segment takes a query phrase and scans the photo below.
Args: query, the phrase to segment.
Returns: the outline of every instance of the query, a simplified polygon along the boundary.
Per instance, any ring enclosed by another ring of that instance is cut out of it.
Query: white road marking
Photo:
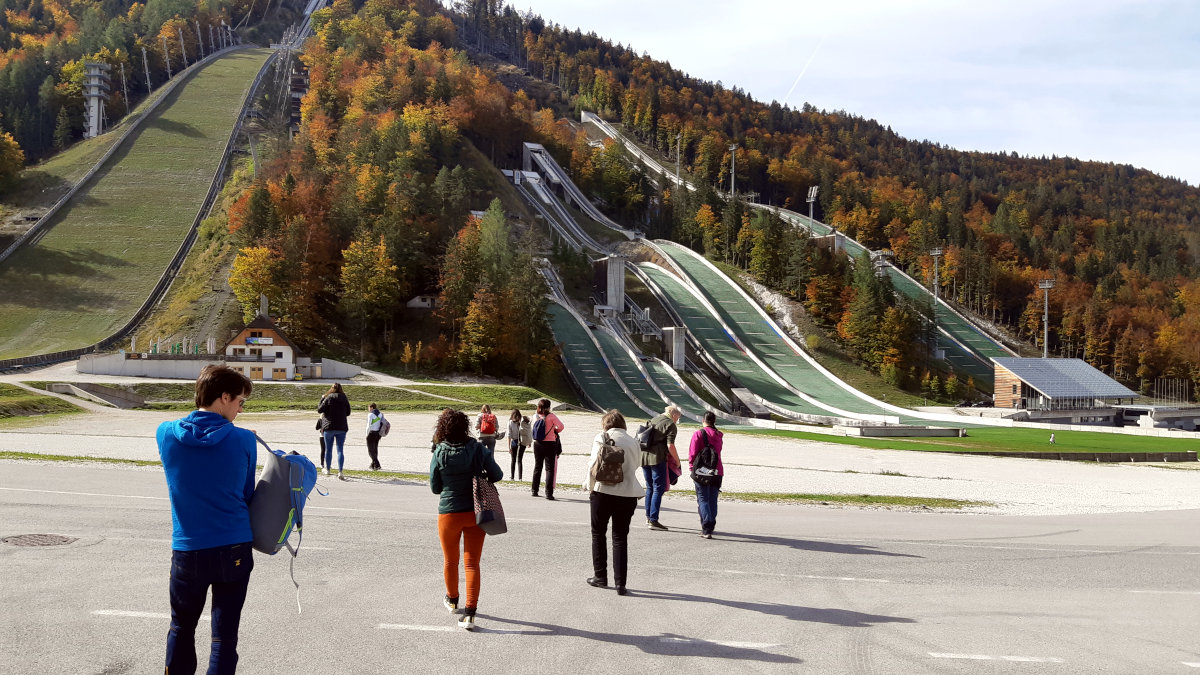
[[[778,643],[761,643],[734,641],[728,641],[684,638],[674,637],[664,637],[659,639],[660,642],[665,643],[704,644],[709,644],[733,648],[756,649],[763,649],[783,646]]]
[[[100,493],[94,493],[67,491],[60,491],[33,489],[20,488],[0,487],[0,490],[35,493],[66,495],[81,496],[90,496],[137,499],[160,500],[167,501],[169,498],[165,496],[153,496],[127,495]]]
[[[170,613],[153,612],[118,610],[93,610],[92,615],[132,618],[141,618],[164,619],[169,620],[171,617]],[[208,614],[201,614],[201,620],[207,620],[210,618]]]
[[[1194,668],[1200,668],[1200,662],[1181,662],[1183,665]]]
[[[426,631],[427,632],[455,632],[457,628],[450,626],[413,625],[401,624],[384,624],[382,623],[378,625],[378,629],[397,630]]]
[[[1167,594],[1190,595],[1200,595],[1200,591],[1161,590],[1128,590],[1129,593],[1146,594]]]
[[[690,571],[710,574],[714,573],[735,574],[749,574],[763,576],[819,580],[828,580],[854,582],[877,583],[891,583],[888,579],[865,578],[794,574],[739,570],[720,570],[700,568],[692,568],[669,566],[648,565],[647,567],[677,571]]]
[[[929,652],[929,656],[933,658],[937,658],[967,660],[978,660],[1039,663],[1064,663],[1063,659],[1055,657],[1044,657],[997,655],[965,654],[949,653],[939,653]]]

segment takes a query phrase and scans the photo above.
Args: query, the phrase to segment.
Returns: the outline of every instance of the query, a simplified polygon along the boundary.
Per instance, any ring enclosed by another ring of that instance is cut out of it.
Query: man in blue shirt
[[[252,390],[252,382],[239,372],[224,366],[205,366],[196,382],[196,410],[184,418],[160,424],[156,436],[169,491],[173,525],[170,586],[171,624],[167,639],[166,673],[194,673],[196,669],[195,632],[210,586],[212,590],[211,624],[212,638],[208,674],[235,673],[238,658],[237,645],[240,617],[253,564],[249,504],[254,489],[257,453],[255,435],[250,431],[232,425]]]

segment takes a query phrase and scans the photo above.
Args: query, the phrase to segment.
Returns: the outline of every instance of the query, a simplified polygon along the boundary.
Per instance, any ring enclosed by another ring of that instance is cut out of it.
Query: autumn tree
[[[234,260],[229,278],[229,284],[243,312],[243,319],[247,324],[254,319],[258,312],[260,295],[266,295],[269,301],[279,302],[281,291],[276,281],[277,267],[277,257],[272,250],[265,246],[241,248]]]
[[[360,342],[360,360],[363,356],[368,326],[387,318],[394,312],[400,289],[396,274],[398,268],[387,255],[387,248],[381,236],[377,244],[372,244],[372,235],[365,231],[342,252],[344,261],[340,276],[342,291],[340,306],[347,315],[358,323]]]

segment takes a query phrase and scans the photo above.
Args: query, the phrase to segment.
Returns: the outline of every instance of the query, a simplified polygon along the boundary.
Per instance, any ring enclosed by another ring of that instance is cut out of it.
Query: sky
[[[818,2],[803,0],[512,0],[514,9],[540,14],[546,21],[596,34],[663,61],[696,78],[738,87],[760,101],[843,111],[880,122],[908,139],[932,141],[963,150],[1015,152],[1024,156],[1062,156],[1132,165],[1200,187],[1200,3],[1193,0],[838,0]]]

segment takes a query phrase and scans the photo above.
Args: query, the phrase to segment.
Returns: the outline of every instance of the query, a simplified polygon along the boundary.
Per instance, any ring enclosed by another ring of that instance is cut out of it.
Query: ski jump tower
[[[85,132],[85,138],[97,137],[103,130],[105,114],[105,103],[110,90],[110,77],[111,67],[108,63],[96,62],[85,62],[84,96],[86,100],[87,126]]]

